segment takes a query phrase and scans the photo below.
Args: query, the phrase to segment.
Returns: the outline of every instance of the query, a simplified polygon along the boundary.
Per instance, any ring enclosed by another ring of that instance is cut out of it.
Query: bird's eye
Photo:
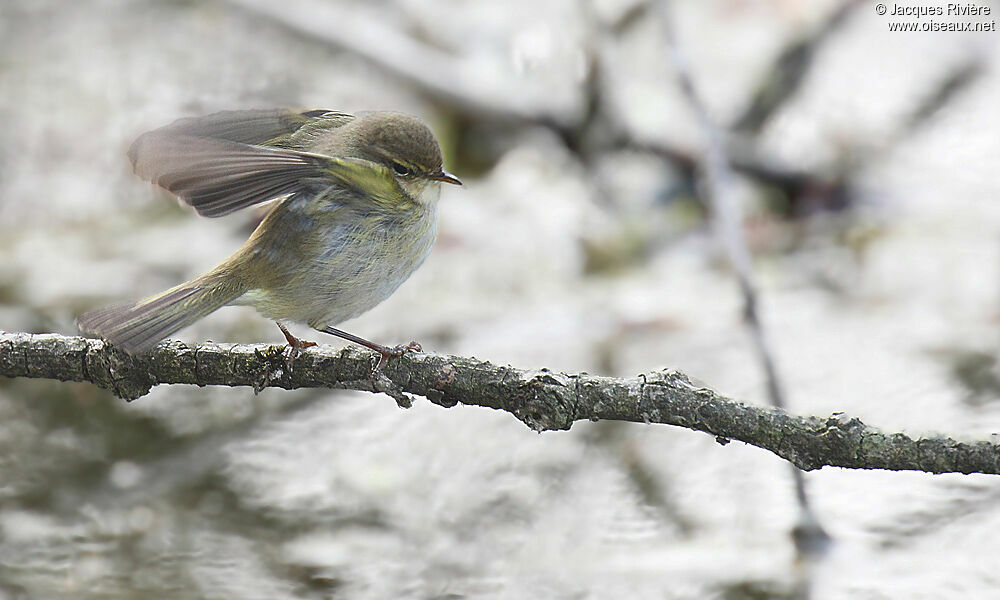
[[[410,173],[409,169],[405,166],[397,162],[391,163],[392,168],[397,175],[404,176],[408,175]]]

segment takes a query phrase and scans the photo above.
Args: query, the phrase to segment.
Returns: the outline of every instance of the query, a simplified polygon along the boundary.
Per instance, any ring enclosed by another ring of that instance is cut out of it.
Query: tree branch
[[[419,395],[442,407],[452,407],[460,403],[508,411],[535,431],[566,430],[577,420],[608,420],[670,424],[708,433],[724,444],[733,438],[769,451],[808,471],[830,465],[850,468],[1000,474],[1000,445],[987,441],[962,442],[942,437],[914,439],[902,433],[888,434],[840,413],[827,418],[795,416],[778,409],[744,404],[692,384],[684,374],[673,370],[657,371],[625,379],[591,375],[524,370],[463,357],[431,354],[411,354],[389,361],[380,377],[371,376],[372,354],[353,347],[337,349],[327,346],[307,349],[289,365],[282,348],[271,345],[200,344],[192,347],[176,341],[162,343],[144,357],[131,357],[100,340],[50,334],[0,333],[0,376],[40,378],[94,383],[127,400],[139,398],[157,384],[249,386],[258,391],[266,387],[347,389],[388,393],[404,404],[408,394]]]

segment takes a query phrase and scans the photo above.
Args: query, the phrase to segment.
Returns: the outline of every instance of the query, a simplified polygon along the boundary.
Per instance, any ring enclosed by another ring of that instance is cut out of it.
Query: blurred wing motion
[[[321,189],[335,182],[353,186],[382,179],[379,165],[355,159],[324,156],[292,149],[325,131],[341,126],[355,117],[329,111],[312,111],[301,113],[286,111],[236,111],[182,120],[143,135],[130,147],[129,154],[136,174],[171,192],[196,209],[202,216],[219,217],[249,206],[299,192]]]
[[[326,110],[314,110],[301,112],[279,109],[226,111],[205,116],[184,118],[146,134],[189,136],[213,138],[246,144],[281,145],[281,142],[315,129],[324,130],[335,128],[354,120],[353,115]]]
[[[209,217],[218,217],[246,207],[310,188],[310,180],[322,181],[329,158],[288,150],[281,150],[218,139],[152,132],[143,136],[132,146],[132,155],[136,174],[171,192],[196,209],[199,214]]]

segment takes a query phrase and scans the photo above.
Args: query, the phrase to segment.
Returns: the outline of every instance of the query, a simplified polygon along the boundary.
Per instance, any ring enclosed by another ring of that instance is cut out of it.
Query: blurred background
[[[136,135],[179,118],[229,109],[286,106],[356,111],[390,108],[420,115],[439,133],[448,166],[467,185],[442,190],[440,239],[427,263],[390,300],[343,328],[385,344],[419,340],[429,351],[467,355],[523,367],[626,376],[668,366],[747,403],[766,403],[764,380],[746,333],[736,283],[712,234],[697,172],[705,137],[677,85],[663,23],[666,9],[710,114],[725,132],[768,326],[793,413],[822,415],[841,410],[883,430],[984,439],[1000,430],[1000,177],[1000,77],[997,32],[892,32],[874,3],[791,0],[654,1],[196,0],[2,0],[0,15],[0,329],[75,334],[74,317],[87,310],[165,289],[212,266],[243,243],[260,213],[204,220],[131,175],[124,152]],[[786,463],[761,450],[676,427],[580,422],[570,431],[537,435],[507,414],[475,408],[442,409],[421,400],[404,412],[389,397],[358,393],[162,386],[130,405],[86,384],[3,379],[0,383],[0,598],[698,598],[755,599],[792,597],[797,573],[790,531],[798,514]],[[855,471],[828,468],[806,475],[816,513],[836,542],[812,578],[814,598],[987,597],[1000,585],[1000,478]],[[276,327],[247,308],[226,308],[178,335],[183,341],[283,342]],[[933,20],[990,24],[995,15]]]

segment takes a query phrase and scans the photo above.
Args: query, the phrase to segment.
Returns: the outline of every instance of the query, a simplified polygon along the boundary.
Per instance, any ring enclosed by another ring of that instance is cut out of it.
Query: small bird
[[[81,331],[102,337],[131,354],[145,353],[161,340],[226,305],[249,305],[277,323],[293,352],[316,344],[295,338],[282,322],[298,322],[369,348],[380,354],[379,367],[387,358],[422,349],[414,342],[393,347],[381,346],[333,327],[366,312],[390,296],[426,259],[436,239],[440,182],[461,185],[459,179],[442,169],[442,154],[436,137],[424,123],[414,117],[394,112],[374,112],[355,115],[325,110],[278,110],[227,111],[207,116],[183,119],[138,137],[128,152],[136,174],[171,192],[205,217],[219,217],[249,206],[280,198],[241,248],[209,272],[144,300],[88,312],[77,319]]]

